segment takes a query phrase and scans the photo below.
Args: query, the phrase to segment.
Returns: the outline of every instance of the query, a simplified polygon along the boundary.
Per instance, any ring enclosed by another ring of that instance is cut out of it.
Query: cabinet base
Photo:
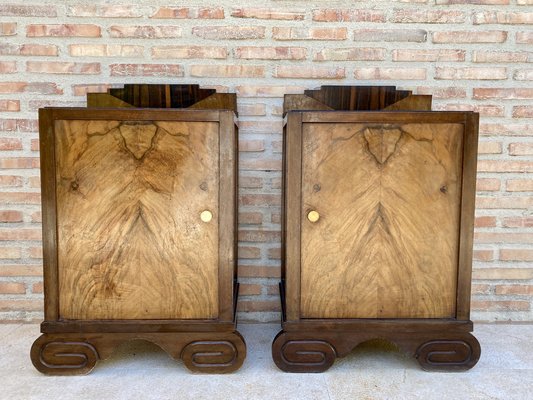
[[[332,366],[336,358],[347,356],[358,344],[374,339],[383,339],[395,344],[403,351],[415,357],[425,371],[464,371],[473,367],[479,360],[481,350],[478,340],[470,333],[472,322],[466,321],[462,324],[455,321],[440,321],[430,320],[426,323],[423,321],[380,320],[375,322],[353,321],[347,324],[334,322],[288,323],[284,324],[284,330],[278,333],[272,344],[272,352],[274,361],[279,368],[286,372],[324,372]]]
[[[40,336],[33,344],[31,350],[31,360],[36,369],[47,375],[80,375],[90,373],[98,360],[102,360],[108,358],[116,347],[129,340],[140,339],[154,343],[164,350],[173,358],[177,360],[181,359],[187,368],[193,372],[210,373],[229,373],[235,371],[242,365],[246,355],[246,347],[243,337],[236,331],[230,332],[158,332],[136,333],[46,333]]]

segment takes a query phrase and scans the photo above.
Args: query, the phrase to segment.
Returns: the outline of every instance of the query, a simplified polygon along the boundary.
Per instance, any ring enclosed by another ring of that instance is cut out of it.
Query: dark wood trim
[[[407,112],[391,111],[381,111],[377,112],[373,111],[356,112],[352,111],[340,112],[335,111],[333,112],[323,111],[321,112],[307,112],[303,113],[302,120],[303,123],[349,123],[356,122],[381,123],[385,120],[392,120],[397,123],[435,123],[435,112],[417,112],[411,111]],[[459,123],[463,124],[465,121],[465,116],[464,112],[439,112],[439,116],[438,123]],[[343,116],[341,120],[339,116]]]
[[[477,166],[478,134],[479,118],[479,114],[468,112],[465,116],[463,143],[462,184],[461,210],[460,221],[459,244],[458,270],[457,293],[456,318],[460,320],[468,320],[470,316],[471,288],[473,245],[475,210],[476,180]]]
[[[300,319],[300,271],[301,257],[300,253],[301,245],[300,229],[301,221],[302,149],[302,112],[292,112],[288,114],[287,133],[285,138],[286,144],[287,169],[285,170],[286,212],[286,261],[285,277],[287,301],[286,306],[287,320],[291,321]]]
[[[46,320],[54,320],[59,318],[58,269],[57,244],[57,222],[56,197],[55,142],[54,124],[53,111],[48,109],[39,109],[39,131],[40,153],[41,183],[42,209],[43,251],[44,277],[44,314]]]
[[[235,322],[220,322],[212,320],[60,320],[56,321],[44,321],[41,325],[41,333],[75,333],[80,332],[91,333],[103,332],[113,333],[158,332],[221,332],[235,329]]]
[[[233,286],[236,257],[234,240],[235,236],[235,219],[236,211],[235,206],[236,202],[235,193],[235,188],[237,184],[235,180],[235,170],[236,166],[235,149],[238,145],[236,142],[234,118],[234,113],[231,111],[220,111],[219,152],[219,245],[219,282],[218,286],[219,294],[219,321],[233,321],[233,294],[234,290]]]

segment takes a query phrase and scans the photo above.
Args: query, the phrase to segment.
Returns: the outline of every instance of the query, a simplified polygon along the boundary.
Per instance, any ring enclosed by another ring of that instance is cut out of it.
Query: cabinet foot
[[[246,345],[243,338],[236,330],[232,332],[188,332],[114,333],[46,333],[41,336],[33,343],[30,354],[32,362],[36,369],[42,373],[49,375],[81,375],[90,373],[95,366],[97,361],[108,358],[119,345],[130,340],[140,339],[154,343],[176,360],[182,359],[185,366],[191,371],[207,373],[227,373],[235,371],[242,365],[246,355]]]
[[[479,360],[481,351],[479,343],[475,337],[469,333],[461,337],[442,339],[435,339],[427,341],[421,344],[416,351],[415,356],[423,369],[427,371],[463,371],[471,369]]]

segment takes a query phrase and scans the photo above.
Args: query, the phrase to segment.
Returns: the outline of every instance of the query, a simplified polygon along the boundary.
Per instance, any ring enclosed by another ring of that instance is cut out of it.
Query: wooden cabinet
[[[229,372],[239,368],[245,357],[245,343],[235,327],[236,281],[236,251],[237,133],[235,122],[235,95],[206,92],[195,86],[145,85],[128,85],[118,93],[90,95],[88,108],[48,108],[39,110],[40,130],[44,248],[45,320],[41,326],[43,334],[34,344],[31,351],[32,361],[39,371],[50,374],[89,373],[97,360],[106,358],[117,344],[130,339],[145,339],[157,344],[193,371]],[[192,109],[174,109],[177,93],[183,96],[181,103]],[[93,108],[102,105],[115,108]]]
[[[285,100],[286,120],[284,142],[284,262],[281,289],[284,314],[283,329],[273,342],[273,357],[279,368],[292,372],[318,372],[328,369],[336,358],[345,355],[361,342],[376,338],[389,340],[417,358],[425,369],[461,370],[470,368],[477,362],[480,352],[479,342],[469,333],[474,328],[469,318],[478,116],[469,112],[430,112],[430,98],[397,91],[393,88],[324,87],[321,91],[310,91],[305,95],[287,96]]]

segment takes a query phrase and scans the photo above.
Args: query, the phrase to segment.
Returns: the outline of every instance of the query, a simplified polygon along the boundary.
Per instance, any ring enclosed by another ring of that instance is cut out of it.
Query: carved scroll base
[[[481,350],[478,340],[470,333],[461,329],[455,332],[451,329],[436,330],[434,326],[430,326],[426,330],[421,323],[415,331],[410,332],[400,323],[391,324],[389,332],[382,327],[375,330],[353,329],[347,329],[341,325],[330,324],[326,326],[310,328],[304,325],[299,329],[292,326],[287,330],[281,330],[272,343],[272,353],[275,364],[284,372],[324,372],[332,366],[336,358],[346,356],[358,345],[371,339],[384,339],[395,344],[403,351],[417,359],[422,368],[427,371],[465,371],[475,366],[479,359]]]
[[[243,337],[236,331],[231,332],[197,332],[157,333],[46,333],[40,336],[33,344],[31,350],[31,360],[36,369],[47,375],[81,375],[90,373],[98,361],[108,358],[116,347],[129,340],[139,339],[152,342],[160,347],[176,360],[181,359],[186,367],[193,372],[208,373],[228,373],[233,372],[240,368],[246,356],[246,347]]]

